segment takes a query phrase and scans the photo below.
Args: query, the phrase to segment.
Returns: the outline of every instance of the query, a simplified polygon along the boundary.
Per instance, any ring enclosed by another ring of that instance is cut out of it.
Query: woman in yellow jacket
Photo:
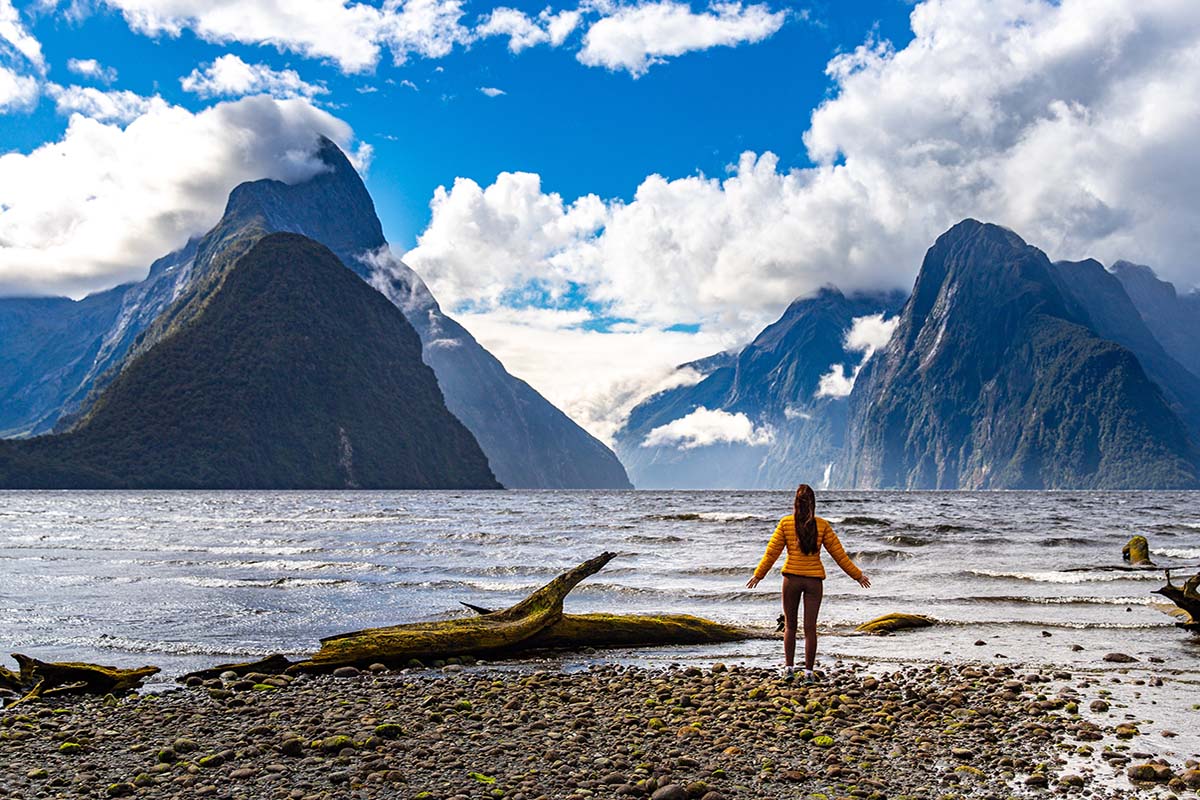
[[[782,572],[783,578],[782,599],[785,622],[784,637],[786,668],[790,674],[794,664],[798,610],[802,598],[804,609],[805,677],[811,680],[817,648],[816,623],[822,597],[825,573],[820,556],[821,546],[825,548],[843,571],[865,588],[870,588],[870,580],[847,555],[828,521],[815,516],[815,495],[810,485],[802,484],[797,489],[794,501],[794,514],[781,518],[770,540],[767,549],[746,587],[754,589],[768,573],[786,546],[788,553]]]

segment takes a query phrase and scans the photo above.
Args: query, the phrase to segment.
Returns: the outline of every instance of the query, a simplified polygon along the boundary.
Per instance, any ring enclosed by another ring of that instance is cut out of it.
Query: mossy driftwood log
[[[1180,627],[1195,633],[1200,633],[1200,572],[1189,578],[1181,586],[1177,586],[1171,582],[1170,570],[1166,570],[1166,585],[1153,591],[1171,600],[1183,614],[1178,614],[1179,620],[1176,624]]]
[[[140,687],[144,680],[160,671],[158,667],[149,666],[133,669],[74,662],[46,662],[20,654],[12,654],[19,666],[19,673],[0,666],[0,686],[20,696],[6,704],[11,706],[37,698],[79,693],[100,694],[121,694]]]
[[[362,666],[377,663],[401,666],[413,659],[426,660],[460,656],[502,657],[533,649],[712,643],[755,638],[755,632],[687,615],[648,616],[605,614],[563,615],[563,600],[581,581],[601,570],[616,554],[606,552],[561,575],[514,606],[497,612],[469,605],[479,615],[472,617],[368,629],[321,639],[321,649],[311,657],[288,668],[292,672],[325,672],[344,666]]]
[[[937,620],[928,616],[914,614],[896,613],[890,613],[875,618],[856,627],[856,632],[881,635],[892,633],[897,631],[928,627],[936,624]]]

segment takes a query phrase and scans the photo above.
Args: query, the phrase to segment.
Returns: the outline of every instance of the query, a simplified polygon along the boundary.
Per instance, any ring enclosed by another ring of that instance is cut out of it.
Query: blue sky
[[[390,241],[407,248],[428,221],[432,190],[463,175],[487,182],[503,171],[521,170],[540,173],[546,188],[572,197],[588,193],[628,199],[645,175],[685,176],[697,172],[719,176],[745,150],[777,152],[784,167],[810,165],[801,139],[813,109],[830,93],[831,81],[823,73],[829,58],[875,34],[903,46],[911,36],[906,1],[771,5],[796,12],[775,35],[762,42],[689,53],[657,65],[636,80],[626,72],[583,66],[561,50],[542,47],[511,54],[502,36],[484,39],[441,58],[414,57],[397,67],[385,53],[373,71],[347,75],[329,60],[309,59],[265,45],[206,42],[187,29],[177,36],[135,34],[118,11],[101,7],[80,19],[33,10],[29,31],[40,40],[52,79],[160,96],[195,111],[210,103],[182,89],[179,81],[199,65],[231,52],[248,62],[297,71],[306,82],[323,84],[330,90],[315,100],[352,125],[359,138],[375,148],[367,180]],[[45,97],[32,114],[0,116],[0,138],[6,149],[28,150],[62,135],[66,120]],[[118,72],[113,83],[73,77],[65,67],[70,58],[93,59]],[[467,18],[483,15],[498,4],[469,3]],[[504,4],[537,15],[545,3],[513,2]],[[506,94],[489,98],[479,87],[500,88]]]
[[[1200,283],[1196,130],[1200,129],[1200,4],[1163,0],[942,0],[821,3],[684,0],[577,0],[500,4],[453,0],[0,0],[0,233],[0,294],[79,295],[143,276],[150,262],[215,224],[230,188],[250,179],[303,180],[315,167],[308,155],[317,132],[333,137],[361,164],[392,250],[423,277],[439,301],[509,368],[598,435],[609,435],[638,397],[682,379],[674,365],[746,343],[793,300],[831,284],[849,292],[910,288],[927,246],[964,216],[1006,225],[1054,258],[1145,262],[1186,291]]]

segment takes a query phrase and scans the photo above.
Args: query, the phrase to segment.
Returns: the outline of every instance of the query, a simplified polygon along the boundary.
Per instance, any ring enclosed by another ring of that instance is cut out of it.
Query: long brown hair
[[[807,484],[801,484],[796,491],[794,501],[794,525],[802,553],[808,555],[818,552],[817,527],[815,519],[815,495],[813,489]]]

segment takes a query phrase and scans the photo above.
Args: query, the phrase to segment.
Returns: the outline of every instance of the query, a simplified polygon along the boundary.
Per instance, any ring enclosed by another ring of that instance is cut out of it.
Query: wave
[[[1038,540],[1038,544],[1044,547],[1055,547],[1079,545],[1089,545],[1094,543],[1086,538],[1078,537],[1050,537],[1044,539]]]
[[[742,576],[747,575],[753,572],[753,566],[700,566],[680,570],[679,573],[685,575],[738,576]]]
[[[356,583],[350,579],[327,578],[297,578],[293,577],[272,579],[199,577],[188,576],[176,579],[180,583],[201,588],[217,589],[230,588],[291,588],[317,586],[331,586]]]
[[[858,515],[854,515],[843,518],[839,520],[840,524],[862,526],[887,527],[893,524],[889,520],[877,517]],[[827,520],[831,522],[834,520]]]
[[[77,637],[66,637],[46,643],[58,646],[68,646],[74,649],[91,648],[138,653],[156,653],[183,656],[253,656],[262,657],[282,652],[286,655],[302,654],[304,651],[257,645],[233,646],[218,646],[214,643],[195,641],[162,641],[107,634],[101,634],[97,636]]]
[[[1044,605],[1081,605],[1150,606],[1155,604],[1155,599],[1143,596],[1124,596],[1114,597],[1073,595],[1040,597],[1004,595],[985,595],[957,599],[948,601],[944,599],[936,601],[937,603],[958,602],[968,605],[979,603],[1006,603]]]
[[[766,522],[777,522],[774,518],[742,512],[683,512],[679,513],[655,514],[647,516],[646,519],[661,521],[703,521],[727,523],[732,522],[747,522],[751,521]]]
[[[1172,558],[1189,559],[1200,558],[1200,548],[1151,548],[1151,554]]]
[[[850,555],[853,561],[867,563],[877,563],[887,561],[905,560],[914,558],[916,555],[910,552],[892,549],[886,549],[884,550],[864,550],[855,552]]]
[[[980,569],[967,571],[969,575],[979,577],[1029,581],[1033,582],[1075,584],[1094,582],[1106,582],[1124,580],[1162,580],[1157,572],[1120,568],[1083,568],[1075,570],[1053,571],[1009,571]]]
[[[635,534],[624,537],[624,541],[638,543],[680,543],[686,541],[683,537],[668,534],[664,535]]]
[[[965,532],[977,529],[972,526],[953,523],[939,523],[926,526],[921,526],[921,529],[941,533]]]
[[[905,534],[894,534],[883,537],[885,542],[913,547],[918,547],[930,544],[932,540],[916,536]]]

